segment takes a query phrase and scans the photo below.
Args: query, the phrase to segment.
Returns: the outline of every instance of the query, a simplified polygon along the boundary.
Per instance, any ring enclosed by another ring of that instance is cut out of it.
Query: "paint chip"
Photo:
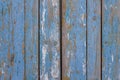
[[[2,68],[2,72],[0,73],[4,74],[5,73],[3,69]]]
[[[86,48],[86,41],[84,41],[84,45]]]
[[[112,53],[111,60],[112,58],[112,63],[114,61],[114,57]]]

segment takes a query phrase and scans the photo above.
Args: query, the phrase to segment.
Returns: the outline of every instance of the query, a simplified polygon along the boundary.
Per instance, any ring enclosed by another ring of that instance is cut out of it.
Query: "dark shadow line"
[[[100,62],[101,66],[101,80],[102,80],[102,14],[103,16],[102,5],[103,1],[101,0],[101,64]]]
[[[38,80],[40,80],[40,0],[38,0]]]
[[[59,10],[60,22],[60,80],[62,80],[62,0],[59,0]]]

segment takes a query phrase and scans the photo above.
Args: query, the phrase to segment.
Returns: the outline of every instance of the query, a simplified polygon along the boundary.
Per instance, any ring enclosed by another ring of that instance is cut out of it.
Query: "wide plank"
[[[102,37],[103,35],[102,40],[102,80],[120,80],[120,0],[102,0],[102,13],[103,11],[102,16]]]
[[[60,80],[60,28],[59,24],[60,20],[59,17],[59,0],[40,0],[40,79],[43,80]]]
[[[62,0],[62,80],[86,80],[86,0]]]

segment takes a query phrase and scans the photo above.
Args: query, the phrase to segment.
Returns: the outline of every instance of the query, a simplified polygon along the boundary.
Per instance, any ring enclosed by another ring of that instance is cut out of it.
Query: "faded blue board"
[[[25,7],[25,18],[24,16],[25,20],[25,27],[24,25],[25,30],[25,34],[24,39],[25,37],[24,41],[25,39],[25,46],[24,44],[25,50],[25,78],[23,79],[28,80],[38,80],[38,70],[39,72],[38,67],[38,0],[24,0],[25,2],[24,1]]]
[[[23,47],[22,47],[24,44],[24,0],[0,0],[0,80],[18,80],[16,79],[23,80],[24,78],[24,53],[21,51],[23,51]]]
[[[87,0],[87,80],[101,80],[101,0]]]
[[[102,17],[102,79],[105,80],[120,80],[120,0],[103,0],[102,7],[103,12]]]
[[[86,80],[86,0],[62,0],[62,80]]]
[[[43,80],[60,80],[60,32],[59,21],[60,23],[59,18],[59,0],[40,0],[40,79]]]

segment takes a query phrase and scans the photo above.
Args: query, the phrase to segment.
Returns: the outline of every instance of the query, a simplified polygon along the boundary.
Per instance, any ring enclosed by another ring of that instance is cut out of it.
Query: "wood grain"
[[[103,54],[102,59],[102,79],[105,80],[120,80],[120,53],[119,55],[120,51],[120,0],[103,0],[102,7],[103,12],[102,17],[102,22],[103,20],[102,25],[102,48],[103,46],[102,51],[102,56]]]
[[[101,0],[87,0],[87,17],[88,15],[87,20],[87,80],[101,80]]]
[[[40,0],[40,79],[43,80],[60,80],[60,32],[59,21],[60,23],[59,18],[59,0]]]
[[[62,3],[62,80],[86,80],[86,0],[63,0]]]

